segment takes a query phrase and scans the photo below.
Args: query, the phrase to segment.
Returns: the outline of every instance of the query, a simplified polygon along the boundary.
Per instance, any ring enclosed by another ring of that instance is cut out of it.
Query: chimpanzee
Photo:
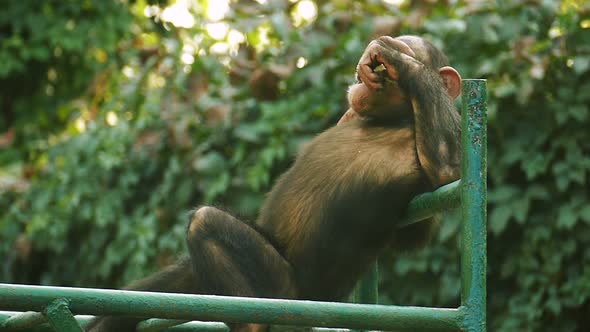
[[[426,221],[403,227],[398,225],[412,197],[460,178],[460,118],[452,103],[459,93],[461,80],[457,71],[449,66],[446,56],[432,44],[417,36],[402,36],[395,38],[385,36],[372,41],[361,56],[356,72],[357,83],[350,87],[348,95],[350,108],[337,125],[316,137],[301,151],[290,169],[280,177],[268,194],[255,223],[246,223],[217,208],[207,206],[196,209],[191,215],[187,230],[187,241],[190,255],[169,268],[130,285],[127,289],[152,291],[331,301],[341,300],[350,293],[357,281],[385,247],[404,252],[424,244],[434,224]],[[91,324],[92,331],[113,331],[132,330],[139,320],[127,317],[101,317]],[[231,325],[234,330],[265,331],[267,326],[254,324]]]

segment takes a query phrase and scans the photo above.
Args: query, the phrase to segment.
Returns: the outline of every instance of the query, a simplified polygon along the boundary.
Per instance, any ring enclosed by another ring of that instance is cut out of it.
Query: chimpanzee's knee
[[[191,214],[189,223],[187,227],[187,241],[195,283],[200,293],[219,295],[228,295],[294,298],[296,290],[291,266],[268,240],[254,228],[250,225],[217,208],[207,206],[199,208]]]
[[[193,212],[191,213],[189,223],[187,227],[187,239],[189,242],[202,240],[210,237],[212,233],[216,233],[219,227],[226,223],[228,221],[234,222],[238,220],[226,212],[211,206],[203,206],[198,208]]]
[[[189,222],[187,226],[187,237],[190,239],[195,237],[206,230],[208,221],[211,215],[215,212],[215,208],[207,206],[204,206],[199,208],[192,212],[189,218]]]

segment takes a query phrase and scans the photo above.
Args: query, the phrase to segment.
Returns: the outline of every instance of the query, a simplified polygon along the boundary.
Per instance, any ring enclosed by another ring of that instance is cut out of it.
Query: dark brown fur
[[[458,161],[459,121],[436,67],[444,64],[431,65],[431,58],[444,59],[444,55],[427,44],[423,45],[413,37],[406,41],[419,62],[400,55],[399,50],[414,55],[405,44],[387,39],[379,39],[368,47],[359,64],[361,82],[351,88],[350,99],[353,111],[372,110],[365,107],[367,103],[379,109],[363,118],[353,119],[320,134],[303,149],[292,167],[280,177],[268,196],[255,223],[249,225],[216,208],[202,207],[192,214],[187,233],[190,260],[186,259],[168,270],[132,285],[132,289],[226,295],[325,300],[341,300],[350,292],[361,275],[388,245],[399,251],[424,244],[431,229],[429,221],[398,229],[397,223],[405,213],[409,201],[415,196],[458,177]],[[138,319],[105,317],[97,320],[92,331],[120,331],[134,326]],[[374,66],[376,59],[387,64],[387,75],[396,82],[384,80],[382,89],[371,88],[367,80],[376,78],[364,66]],[[253,325],[233,325],[233,329],[264,330],[264,326]],[[429,133],[427,137],[418,133]]]
[[[324,132],[309,144],[300,154],[292,168],[279,178],[264,204],[257,224],[266,235],[278,243],[284,256],[292,265],[299,290],[299,299],[339,300],[348,294],[360,275],[376,257],[381,249],[388,243],[396,226],[395,221],[404,214],[407,204],[412,197],[431,188],[420,169],[415,150],[411,123],[394,127],[375,127],[359,121],[347,123]]]

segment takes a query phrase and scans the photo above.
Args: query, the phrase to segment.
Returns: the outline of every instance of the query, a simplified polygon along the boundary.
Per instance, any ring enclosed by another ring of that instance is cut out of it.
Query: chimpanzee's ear
[[[461,77],[459,73],[453,68],[449,66],[446,66],[439,69],[439,74],[441,75],[444,84],[447,89],[448,93],[452,100],[456,99],[456,97],[460,94],[461,90]]]

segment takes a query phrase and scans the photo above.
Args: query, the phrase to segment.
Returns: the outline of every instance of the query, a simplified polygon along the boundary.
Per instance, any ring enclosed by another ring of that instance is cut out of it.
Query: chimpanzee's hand
[[[416,53],[405,43],[388,36],[383,36],[373,41],[368,45],[360,59],[357,68],[357,80],[365,84],[368,88],[376,90],[384,87],[384,83],[388,81],[398,82],[403,79],[414,70],[421,68],[423,64],[414,58]],[[377,72],[376,69],[382,64],[384,67],[384,72]]]

